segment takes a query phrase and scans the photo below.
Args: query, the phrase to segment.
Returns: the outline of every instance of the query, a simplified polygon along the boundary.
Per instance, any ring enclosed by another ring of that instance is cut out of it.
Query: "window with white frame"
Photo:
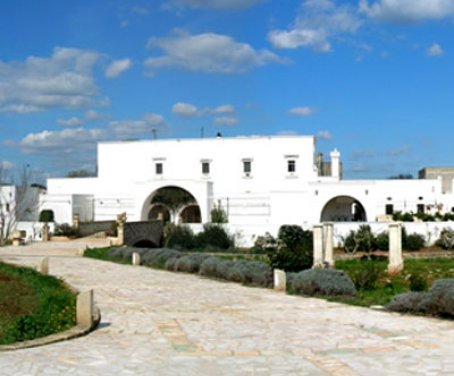
[[[285,155],[286,167],[286,172],[288,177],[294,177],[296,176],[297,168],[297,163],[298,155]]]

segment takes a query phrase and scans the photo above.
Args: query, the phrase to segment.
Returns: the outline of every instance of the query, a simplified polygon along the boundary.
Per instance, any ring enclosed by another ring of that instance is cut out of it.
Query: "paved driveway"
[[[76,252],[83,244],[79,242],[37,244],[18,248],[8,247],[0,249],[0,257],[6,261],[36,266],[41,255],[50,255],[50,273],[61,277],[80,290],[93,288],[102,313],[102,321],[99,329],[85,337],[38,348],[0,353],[0,375],[280,375],[400,375],[454,375],[454,322],[427,318],[404,316],[306,298],[291,296],[269,290],[245,287],[235,284],[218,282],[191,275],[152,270],[148,268],[120,265],[77,257]]]

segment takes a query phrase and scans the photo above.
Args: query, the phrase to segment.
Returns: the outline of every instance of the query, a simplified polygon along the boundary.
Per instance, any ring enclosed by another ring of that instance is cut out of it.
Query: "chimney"
[[[335,149],[330,153],[331,167],[331,177],[338,179],[340,179],[340,152],[336,149]]]

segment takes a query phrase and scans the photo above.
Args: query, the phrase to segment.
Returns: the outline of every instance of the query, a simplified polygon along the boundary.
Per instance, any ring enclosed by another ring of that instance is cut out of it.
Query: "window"
[[[159,162],[160,163],[155,163],[155,173],[158,175],[162,175],[163,173],[163,163]]]
[[[392,204],[387,204],[385,208],[386,215],[393,215],[394,213],[394,209]]]
[[[292,159],[287,161],[287,171],[290,173],[295,173],[296,171],[296,161]]]
[[[251,160],[243,160],[243,172],[247,175],[249,175],[251,173],[252,169]]]
[[[207,161],[203,161],[202,164],[202,174],[207,175],[210,173],[210,163]]]

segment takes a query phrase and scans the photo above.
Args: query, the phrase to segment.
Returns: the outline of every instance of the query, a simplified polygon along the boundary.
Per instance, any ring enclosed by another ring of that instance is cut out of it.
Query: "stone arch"
[[[148,196],[143,205],[142,214],[142,219],[158,219],[156,218],[151,218],[148,216],[161,213],[165,215],[164,209],[167,209],[170,222],[179,223],[182,214],[190,219],[195,217],[198,210],[198,223],[201,223],[200,207],[194,195],[187,189],[174,185],[169,185],[158,188]],[[188,224],[192,222],[184,222]]]
[[[367,217],[366,210],[360,201],[353,197],[344,195],[345,196],[337,196],[329,200],[322,209],[320,222],[367,222]]]

